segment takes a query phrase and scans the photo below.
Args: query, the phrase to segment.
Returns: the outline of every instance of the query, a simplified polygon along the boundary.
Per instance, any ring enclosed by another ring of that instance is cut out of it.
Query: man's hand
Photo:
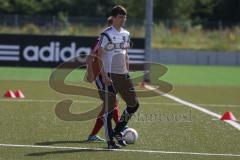
[[[106,85],[111,85],[113,83],[111,79],[106,75],[108,74],[103,74],[102,77],[103,83]]]
[[[94,77],[94,76],[92,72],[88,72],[87,75],[87,81],[91,83],[95,80]]]

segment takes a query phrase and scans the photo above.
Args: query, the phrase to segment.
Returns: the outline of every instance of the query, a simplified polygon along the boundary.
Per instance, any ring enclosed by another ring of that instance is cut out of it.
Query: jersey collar
[[[121,33],[122,31],[122,27],[121,27],[119,32],[113,25],[112,27],[115,32]]]

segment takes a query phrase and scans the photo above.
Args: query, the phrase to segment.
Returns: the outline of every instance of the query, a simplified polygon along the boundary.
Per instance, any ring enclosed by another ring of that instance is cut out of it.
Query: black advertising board
[[[77,56],[79,57],[78,60],[80,63],[85,64],[85,60],[86,56],[90,53],[92,44],[96,41],[97,37],[77,36],[60,36],[38,35],[20,35],[4,34],[0,34],[0,66],[11,66],[34,67],[55,67],[64,62],[68,60]],[[129,59],[131,68],[138,68],[143,65],[144,61],[144,38],[132,38],[133,47],[128,50]]]

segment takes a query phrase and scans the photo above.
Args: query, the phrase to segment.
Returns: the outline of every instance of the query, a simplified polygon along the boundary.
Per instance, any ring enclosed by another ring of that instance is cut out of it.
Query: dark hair
[[[127,15],[127,11],[126,10],[123,6],[119,5],[117,5],[113,7],[111,11],[111,16],[112,16],[116,17],[118,14],[123,15]]]

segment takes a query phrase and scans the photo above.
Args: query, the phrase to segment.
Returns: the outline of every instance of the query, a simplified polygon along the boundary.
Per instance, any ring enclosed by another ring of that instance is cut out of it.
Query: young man
[[[99,45],[99,38],[98,38],[92,47],[92,51],[86,60],[87,68],[87,79],[89,82],[93,82],[94,81],[99,79],[99,76],[98,78],[101,68],[101,64],[99,61],[98,51]],[[103,125],[103,116],[101,116],[101,112],[96,120],[94,127],[91,132],[91,133],[88,137],[87,141],[92,142],[99,142],[104,141],[106,140],[102,138],[97,135],[97,134],[102,127]],[[119,108],[118,104],[117,99],[115,101],[113,115],[114,122],[117,124],[119,121]],[[112,24],[112,17],[107,18],[108,26],[111,26]],[[97,80],[96,83],[97,86],[99,90],[100,89],[98,85]]]
[[[104,115],[104,120],[105,134],[107,141],[109,149],[118,149],[122,146],[126,146],[126,142],[123,140],[122,136],[121,131],[126,125],[133,114],[138,109],[139,105],[134,88],[134,86],[130,78],[129,73],[129,68],[127,50],[130,46],[130,35],[128,31],[122,28],[126,20],[127,11],[122,6],[118,5],[112,8],[111,14],[113,21],[113,25],[105,30],[101,35],[99,51],[99,55],[103,65],[101,72],[101,76],[98,81],[98,85],[100,86],[101,90],[99,91],[100,97],[103,101],[104,110],[101,112],[105,113]],[[119,121],[113,131],[111,120],[113,116],[113,107],[115,102],[115,98],[117,93],[119,93],[125,102],[127,106],[122,115]],[[113,138],[117,140],[120,145],[116,144]]]

